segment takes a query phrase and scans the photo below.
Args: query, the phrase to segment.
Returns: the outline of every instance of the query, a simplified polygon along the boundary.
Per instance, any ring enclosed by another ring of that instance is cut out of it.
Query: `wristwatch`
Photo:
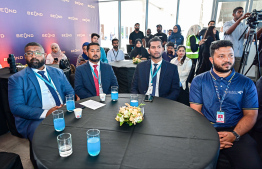
[[[240,137],[241,136],[234,131],[232,131],[232,132],[236,138],[235,141],[239,141]]]

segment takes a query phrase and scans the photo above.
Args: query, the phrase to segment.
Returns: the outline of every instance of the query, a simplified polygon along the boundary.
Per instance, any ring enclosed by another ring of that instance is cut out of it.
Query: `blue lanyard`
[[[163,63],[161,63],[158,68],[154,74],[153,76],[152,65],[151,63],[150,73],[151,71],[151,78],[152,76],[151,81],[152,84],[153,80],[153,79],[156,75],[160,69],[162,64]]]
[[[220,103],[220,111],[223,111],[221,110],[222,104],[223,102],[228,92],[227,92],[232,81],[231,81],[233,78],[235,74],[234,72],[234,74],[230,79],[228,82],[229,82],[227,85],[227,86],[222,97],[222,99],[220,98],[218,86],[216,83],[216,79],[214,77],[211,72],[211,71],[210,69],[210,74],[211,74],[215,89],[216,89],[216,93],[219,101]]]
[[[51,79],[47,71],[48,81],[45,79],[40,75],[34,71],[35,75],[42,80],[47,84],[52,87],[55,91],[57,91],[53,84],[52,85]]]
[[[99,74],[99,77],[97,77],[94,71],[94,70],[90,64],[90,66],[91,70],[96,79],[98,79],[99,85],[100,86],[101,85],[100,76]],[[99,70],[98,75],[100,71],[100,67],[99,65]]]

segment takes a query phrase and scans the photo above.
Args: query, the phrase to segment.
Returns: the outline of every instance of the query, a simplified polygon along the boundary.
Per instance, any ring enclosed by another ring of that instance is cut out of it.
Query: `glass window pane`
[[[112,48],[112,45],[111,40],[116,37],[117,39],[118,37],[118,2],[114,1],[115,2],[99,2],[99,6],[100,24],[100,34],[101,46],[104,47]],[[107,12],[111,11],[110,12],[110,13]]]

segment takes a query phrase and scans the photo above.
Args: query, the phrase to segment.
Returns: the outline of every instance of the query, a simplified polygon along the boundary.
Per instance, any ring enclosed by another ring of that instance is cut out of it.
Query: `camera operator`
[[[245,30],[247,26],[244,23],[240,22],[244,19],[245,19],[250,16],[250,13],[245,13],[245,15],[242,7],[238,7],[233,10],[233,14],[232,14],[234,18],[230,21],[224,23],[223,27],[224,31],[224,40],[230,40],[233,44],[234,49],[235,61],[234,69],[237,70],[240,66],[241,57],[243,52],[243,48],[244,38],[246,38],[248,33],[247,31],[245,35],[239,41],[240,36],[242,35]]]

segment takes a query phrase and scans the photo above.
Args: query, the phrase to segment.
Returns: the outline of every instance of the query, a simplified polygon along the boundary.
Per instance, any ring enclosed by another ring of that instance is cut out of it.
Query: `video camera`
[[[250,16],[246,19],[247,23],[251,29],[256,29],[259,22],[262,22],[262,10],[258,11],[255,9],[254,8],[253,12],[251,12]]]

